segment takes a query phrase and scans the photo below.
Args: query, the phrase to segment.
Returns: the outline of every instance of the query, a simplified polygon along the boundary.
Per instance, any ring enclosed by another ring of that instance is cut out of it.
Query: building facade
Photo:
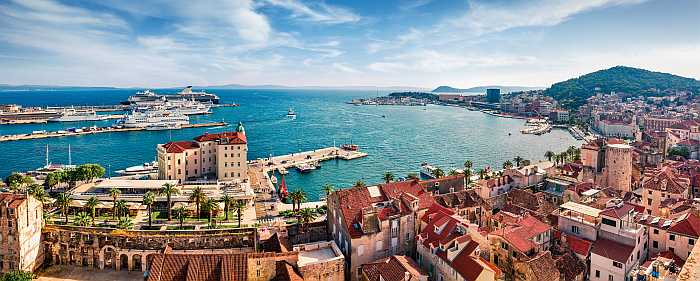
[[[27,271],[31,272],[38,268],[43,262],[44,258],[44,253],[41,241],[41,230],[43,226],[43,211],[42,203],[31,196],[27,197],[22,195],[7,193],[1,193],[0,199],[0,272],[7,272],[17,270]]]

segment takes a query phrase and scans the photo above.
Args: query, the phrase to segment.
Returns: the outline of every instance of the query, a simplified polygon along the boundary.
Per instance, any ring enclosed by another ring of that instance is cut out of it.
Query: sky
[[[464,88],[483,85],[544,86],[597,70],[619,65],[638,67],[700,79],[700,0],[371,0],[312,1],[308,0],[100,0],[0,0],[0,83],[9,84],[136,87],[173,87],[187,85],[222,85],[226,84],[308,86],[406,86],[430,88],[447,85]]]

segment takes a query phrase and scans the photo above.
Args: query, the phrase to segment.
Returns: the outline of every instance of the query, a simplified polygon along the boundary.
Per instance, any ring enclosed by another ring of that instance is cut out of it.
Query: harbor
[[[0,137],[0,142],[30,140],[74,136],[78,136],[105,133],[114,133],[125,132],[144,131],[149,129],[145,127],[96,127],[77,128],[72,130],[64,130],[48,132],[42,131],[37,131],[27,134],[4,135]],[[228,124],[224,122],[210,122],[204,123],[186,124],[180,125],[180,129],[195,128],[210,127],[227,126]]]

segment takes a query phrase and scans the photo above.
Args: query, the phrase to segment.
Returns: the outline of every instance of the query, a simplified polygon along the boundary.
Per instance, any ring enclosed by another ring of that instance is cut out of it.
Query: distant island
[[[415,99],[424,99],[432,101],[437,101],[438,99],[438,95],[430,93],[424,92],[393,92],[395,93],[391,93],[387,96],[397,98],[403,97],[407,97]]]
[[[543,87],[536,87],[514,86],[483,86],[475,87],[464,89],[456,88],[449,86],[440,86],[431,91],[434,93],[477,93],[486,92],[487,89],[495,88],[500,89],[502,93],[518,92],[522,91],[535,90],[540,90],[545,88]]]
[[[565,108],[574,109],[579,107],[585,103],[588,98],[598,93],[608,93],[613,92],[635,96],[660,96],[670,93],[682,91],[688,91],[694,93],[700,92],[700,81],[693,79],[671,74],[624,66],[617,66],[611,68],[594,72],[575,78],[554,84],[549,88],[545,90],[545,94],[554,98]]]

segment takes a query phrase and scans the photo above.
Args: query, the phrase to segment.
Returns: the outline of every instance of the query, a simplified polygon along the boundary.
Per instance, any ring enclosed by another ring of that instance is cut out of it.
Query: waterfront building
[[[647,214],[666,217],[671,214],[664,213],[663,206],[675,203],[675,202],[688,199],[690,195],[691,184],[691,180],[687,177],[681,174],[677,173],[668,165],[658,169],[650,169],[645,172],[641,183],[642,193],[642,203],[646,209]]]
[[[394,255],[404,255],[411,254],[415,248],[415,237],[420,227],[418,220],[434,202],[430,192],[426,191],[416,179],[411,181],[395,182],[376,186],[356,187],[336,191],[329,195],[327,201],[328,210],[327,219],[329,232],[346,257],[346,278],[353,281],[358,280],[362,277],[361,265]]]
[[[418,264],[430,274],[431,280],[458,281],[497,280],[501,272],[496,266],[485,260],[483,256],[488,256],[489,243],[478,231],[477,227],[460,218],[450,211],[441,207],[437,206],[429,209],[421,219],[421,231],[417,238],[417,254]]]
[[[474,189],[484,200],[488,200],[506,193],[510,191],[514,186],[515,181],[509,175],[505,175],[487,179],[482,179],[478,180]]]
[[[493,89],[487,89],[486,92],[486,101],[490,103],[499,103],[501,99],[501,94],[500,89],[496,88],[491,88]]]
[[[438,100],[441,102],[453,103],[457,103],[463,101],[464,101],[464,97],[462,95],[458,94],[439,94],[438,96]]]
[[[414,260],[407,256],[392,255],[392,256],[378,260],[374,262],[365,264],[362,265],[362,281],[428,281],[429,275],[417,265]],[[341,279],[333,279],[337,281]]]
[[[41,232],[43,225],[43,208],[42,203],[33,197],[9,193],[0,193],[0,272],[4,273],[18,270],[32,272],[41,266],[44,260],[44,251],[41,241]]]
[[[192,141],[180,141],[161,144],[157,146],[158,162],[158,178],[164,180],[177,180],[182,183],[200,179],[227,181],[247,181],[247,154],[248,150],[245,132],[243,125],[239,123],[236,131],[201,135],[197,137]]]
[[[551,110],[549,114],[549,120],[552,122],[556,123],[565,124],[569,122],[570,120],[570,116],[569,111],[561,109],[557,109],[555,110]]]

